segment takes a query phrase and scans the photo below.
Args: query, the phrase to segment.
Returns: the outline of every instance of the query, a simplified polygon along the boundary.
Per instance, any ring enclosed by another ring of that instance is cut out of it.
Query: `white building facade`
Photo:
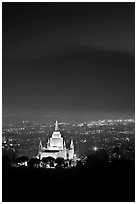
[[[61,135],[61,133],[58,126],[58,122],[56,120],[55,124],[55,128],[52,134],[51,138],[48,139],[46,147],[43,147],[42,143],[40,142],[42,141],[40,141],[38,153],[37,158],[39,158],[41,160],[43,158],[49,157],[53,157],[55,159],[59,157],[61,157],[65,159],[65,160],[70,159],[68,160],[73,160],[74,158],[74,144],[72,139],[71,138],[70,147],[68,148],[66,148],[66,144],[65,141]]]

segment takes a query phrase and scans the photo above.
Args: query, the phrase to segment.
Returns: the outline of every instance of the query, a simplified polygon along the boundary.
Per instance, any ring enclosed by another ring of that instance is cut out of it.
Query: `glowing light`
[[[96,151],[97,151],[97,147],[94,147],[93,150]]]

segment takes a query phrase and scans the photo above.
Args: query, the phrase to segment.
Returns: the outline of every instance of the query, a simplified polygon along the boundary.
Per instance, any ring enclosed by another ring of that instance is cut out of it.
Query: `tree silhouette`
[[[11,161],[9,157],[7,156],[9,155],[5,155],[3,156],[2,157],[2,164],[3,168],[7,168],[10,167],[11,163]]]
[[[28,162],[28,167],[32,168],[37,167],[39,167],[40,161],[39,159],[35,158],[31,158]]]
[[[60,157],[56,158],[55,162],[57,165],[57,167],[64,167],[64,158]]]
[[[28,162],[29,158],[25,156],[20,156],[22,157],[17,158],[15,162],[17,163],[21,163]]]
[[[54,158],[49,156],[50,157],[43,157],[42,159],[42,163],[44,163],[44,165],[49,164],[51,166],[49,167],[54,167],[55,159]]]

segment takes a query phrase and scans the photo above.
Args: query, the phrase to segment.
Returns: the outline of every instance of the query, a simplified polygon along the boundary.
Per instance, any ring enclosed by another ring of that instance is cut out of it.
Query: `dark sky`
[[[134,3],[61,3],[3,3],[2,16],[3,37],[2,40],[3,47],[2,56],[3,60],[2,65],[3,69],[3,114],[53,114],[92,115],[96,116],[102,114],[111,116],[115,114],[129,114],[134,113],[134,88],[135,84],[134,69]]]

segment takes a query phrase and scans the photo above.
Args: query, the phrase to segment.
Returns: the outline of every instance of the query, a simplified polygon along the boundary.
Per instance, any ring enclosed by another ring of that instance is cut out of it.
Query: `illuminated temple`
[[[45,157],[53,157],[55,159],[59,157],[61,157],[65,159],[65,160],[67,159],[72,160],[74,157],[74,146],[73,141],[71,138],[70,147],[68,148],[66,148],[66,144],[65,141],[61,135],[61,133],[58,126],[58,122],[56,120],[55,124],[55,128],[52,134],[52,136],[48,139],[46,147],[43,147],[42,142],[41,144],[41,139],[40,141],[38,153],[38,156],[37,156],[40,160]]]

